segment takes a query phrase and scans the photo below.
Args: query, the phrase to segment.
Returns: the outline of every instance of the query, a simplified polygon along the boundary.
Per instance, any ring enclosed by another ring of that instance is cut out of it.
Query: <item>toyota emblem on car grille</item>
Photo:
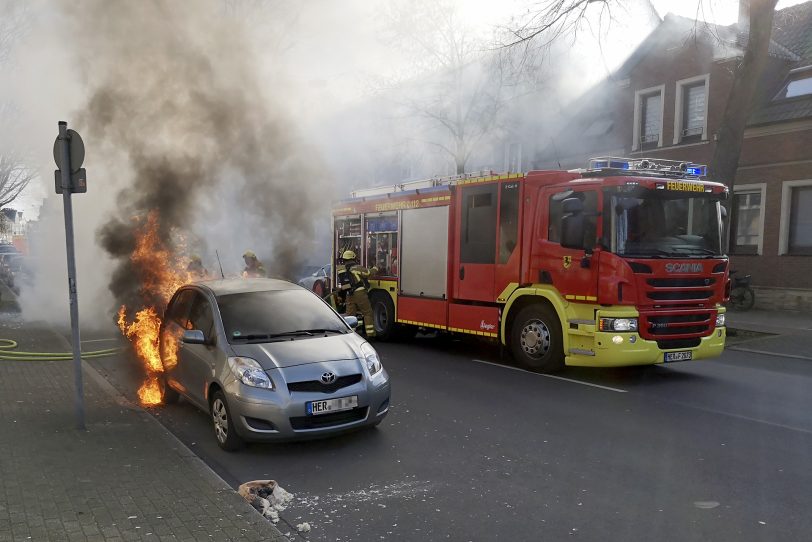
[[[336,380],[336,374],[332,372],[326,372],[321,375],[320,380],[322,384],[328,385],[334,383]]]

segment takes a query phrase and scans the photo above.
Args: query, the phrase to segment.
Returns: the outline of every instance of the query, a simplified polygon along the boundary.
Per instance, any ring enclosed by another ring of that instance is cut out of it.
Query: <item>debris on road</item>
[[[311,529],[310,523],[305,522],[304,523],[298,524],[296,526],[297,531],[302,532],[309,532]]]
[[[257,480],[248,482],[239,485],[238,493],[250,504],[267,518],[274,523],[278,523],[279,519],[279,513],[287,508],[288,503],[293,499],[293,495],[285,490],[274,480]]]

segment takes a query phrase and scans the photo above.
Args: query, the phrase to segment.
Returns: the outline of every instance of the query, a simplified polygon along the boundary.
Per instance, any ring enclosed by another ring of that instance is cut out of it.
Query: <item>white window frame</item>
[[[642,103],[642,96],[649,95],[659,92],[661,97],[660,120],[660,133],[657,147],[663,147],[663,131],[665,92],[665,84],[635,91],[634,104],[634,115],[633,134],[632,151],[636,151],[641,149],[640,140],[640,130]]]
[[[708,123],[709,103],[709,83],[710,73],[676,81],[675,113],[674,118],[674,135],[673,144],[676,145],[680,144],[682,138],[683,122],[683,101],[684,87],[692,85],[699,82],[704,82],[705,96],[705,111],[703,128],[701,140],[706,142],[708,138],[708,131],[707,127]]]
[[[763,244],[765,223],[766,193],[767,183],[752,183],[750,184],[734,185],[733,191],[734,195],[738,192],[751,192],[760,191],[761,197],[760,220],[760,226],[757,244],[757,255],[763,255]],[[731,237],[730,244],[735,246],[735,241],[734,237],[736,232],[731,231],[730,234]]]
[[[803,180],[783,181],[782,186],[781,211],[781,218],[779,232],[779,255],[789,255],[788,245],[789,237],[789,229],[792,189],[798,187],[812,186],[812,178]]]

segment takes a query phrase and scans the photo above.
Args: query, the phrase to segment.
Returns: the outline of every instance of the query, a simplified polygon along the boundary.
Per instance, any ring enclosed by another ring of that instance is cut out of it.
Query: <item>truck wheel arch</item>
[[[500,333],[500,340],[503,345],[508,345],[513,321],[517,315],[524,307],[535,304],[547,305],[554,310],[559,319],[562,335],[562,344],[565,353],[569,350],[568,335],[565,330],[567,321],[565,305],[561,297],[556,291],[531,287],[519,288],[513,292],[504,307]]]

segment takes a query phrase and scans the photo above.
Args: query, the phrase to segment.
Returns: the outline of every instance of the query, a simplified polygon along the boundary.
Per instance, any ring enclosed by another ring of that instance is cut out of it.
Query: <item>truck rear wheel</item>
[[[563,339],[558,318],[555,312],[549,307],[542,305],[532,305],[521,309],[512,324],[510,339],[511,352],[518,363],[529,369],[537,372],[548,373],[556,372],[564,367]]]
[[[386,292],[374,292],[370,295],[371,301],[376,338],[383,341],[390,341],[395,339],[396,334],[395,309],[391,298]]]

